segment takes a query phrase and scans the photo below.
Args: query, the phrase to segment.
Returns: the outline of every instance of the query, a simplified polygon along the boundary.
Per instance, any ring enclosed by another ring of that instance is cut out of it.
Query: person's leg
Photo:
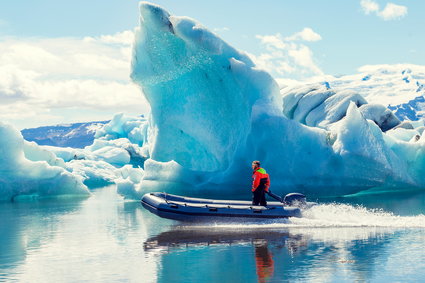
[[[253,192],[252,206],[253,205],[259,205],[261,197],[261,194],[259,194],[259,190],[257,188],[257,190]]]
[[[263,188],[261,191],[260,205],[263,206],[267,206],[267,203],[265,194],[265,190]]]

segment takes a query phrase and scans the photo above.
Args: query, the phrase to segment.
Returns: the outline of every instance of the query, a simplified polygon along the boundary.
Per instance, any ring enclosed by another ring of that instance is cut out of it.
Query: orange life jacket
[[[264,189],[267,193],[268,192],[270,185],[270,180],[269,176],[266,171],[266,170],[260,167],[255,170],[254,170],[252,178],[253,178],[252,191],[254,192],[256,189],[260,187],[260,188],[264,187]]]

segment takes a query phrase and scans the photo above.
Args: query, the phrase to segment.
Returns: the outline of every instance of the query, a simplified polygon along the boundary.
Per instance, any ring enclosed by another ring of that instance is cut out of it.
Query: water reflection
[[[240,223],[203,225],[197,224],[190,226],[159,218],[143,209],[138,202],[126,202],[116,194],[115,186],[92,191],[94,196],[82,201],[52,201],[26,203],[0,204],[0,281],[33,282],[254,282],[288,282],[299,281],[306,282],[375,281],[379,282],[396,281],[420,281],[424,275],[425,259],[423,251],[424,231],[423,216],[404,217],[371,213],[341,205],[318,207],[312,218],[302,218],[289,221],[251,224]],[[394,228],[377,228],[373,226],[382,224]],[[415,199],[415,203],[423,201]]]
[[[16,266],[16,263],[20,262],[26,259],[28,252],[36,249],[52,240],[55,235],[55,231],[57,231],[58,223],[63,216],[75,212],[80,208],[82,200],[56,200],[51,199],[33,202],[11,203],[0,203],[0,260],[0,269],[7,269]]]
[[[272,254],[268,247],[268,245],[267,241],[263,240],[256,240],[258,241],[254,241],[255,255],[255,261],[257,274],[258,278],[258,282],[264,283],[272,277],[274,272],[274,263]]]
[[[183,247],[188,248],[192,246],[230,245],[241,244],[250,244],[257,240],[274,240],[279,239],[283,241],[291,235],[286,231],[274,231],[272,230],[265,233],[261,230],[246,230],[238,228],[234,228],[228,227],[224,228],[204,227],[178,226],[174,226],[171,230],[163,232],[146,240],[144,244],[145,251],[156,250],[171,252],[175,249]]]
[[[0,204],[0,282],[82,282],[155,282],[156,262],[144,256],[143,250],[133,248],[141,245],[148,236],[144,223],[145,219],[150,220],[148,213],[143,211],[139,203],[126,203],[116,194],[115,187],[108,187],[93,191],[94,195],[88,199],[67,201],[56,200]],[[140,266],[146,267],[141,271]]]
[[[366,281],[375,277],[375,272],[384,266],[391,254],[389,250],[393,239],[403,232],[385,229],[338,228],[294,229],[274,229],[264,228],[246,229],[226,227],[198,227],[176,226],[169,230],[148,239],[144,242],[144,250],[149,253],[153,253],[160,258],[161,266],[158,276],[159,282],[183,282],[188,278],[193,282],[216,282],[223,278],[227,281],[261,282],[286,281],[334,281],[343,280]],[[215,274],[219,269],[219,275]]]

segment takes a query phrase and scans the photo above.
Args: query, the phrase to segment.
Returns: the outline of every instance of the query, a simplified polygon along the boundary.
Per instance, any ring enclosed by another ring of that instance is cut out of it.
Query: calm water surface
[[[304,213],[304,218],[286,221],[244,224],[240,223],[227,224],[213,223],[206,225],[183,225],[177,222],[161,219],[143,209],[138,202],[125,202],[116,194],[113,186],[95,190],[93,196],[84,200],[51,200],[0,204],[0,282],[287,282],[423,282],[425,275],[425,193],[411,193],[367,196],[352,198],[318,200],[321,204]]]

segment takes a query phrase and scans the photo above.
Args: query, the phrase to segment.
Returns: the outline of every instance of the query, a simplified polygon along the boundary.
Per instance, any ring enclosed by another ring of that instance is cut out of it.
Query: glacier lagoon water
[[[320,205],[306,212],[304,218],[286,221],[260,222],[247,224],[237,223],[230,224],[220,223],[185,225],[181,223],[159,218],[143,209],[139,202],[126,202],[116,194],[116,188],[112,186],[94,190],[90,198],[82,200],[49,200],[0,204],[0,282],[220,282],[283,282],[287,281],[316,282],[366,281],[371,282],[419,282],[425,275],[425,253],[423,246],[425,239],[425,192],[418,192],[384,195],[374,195],[335,199],[319,199]]]

